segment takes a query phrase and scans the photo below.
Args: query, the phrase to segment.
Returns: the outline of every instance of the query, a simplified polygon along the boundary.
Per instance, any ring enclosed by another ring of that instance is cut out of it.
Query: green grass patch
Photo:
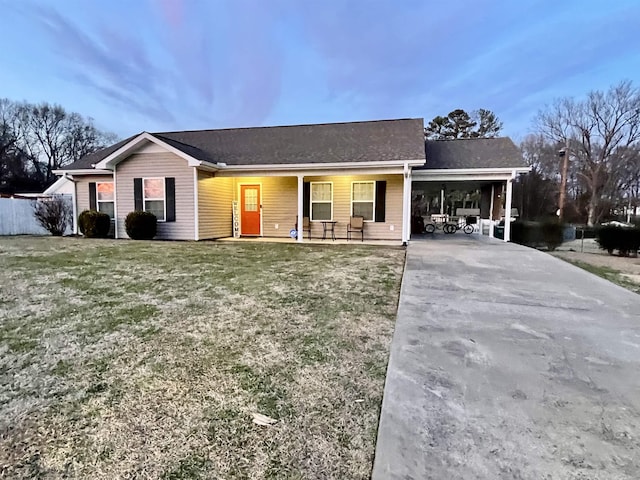
[[[575,260],[558,257],[580,268],[596,275],[618,285],[623,287],[636,293],[640,293],[640,285],[624,277],[620,271],[607,267],[594,265],[576,260]]]
[[[0,372],[7,381],[0,384],[0,464],[6,477],[89,478],[338,478],[365,479],[370,477],[378,418],[404,260],[404,249],[358,245],[308,245],[256,243],[119,241],[101,239],[0,237]],[[256,425],[251,419],[258,413],[276,420],[271,426]]]

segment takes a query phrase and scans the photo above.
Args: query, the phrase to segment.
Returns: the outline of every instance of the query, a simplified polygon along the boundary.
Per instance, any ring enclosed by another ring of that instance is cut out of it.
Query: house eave
[[[514,178],[519,174],[527,173],[531,171],[531,167],[505,167],[503,168],[481,168],[459,169],[440,169],[414,170],[412,174],[414,180],[419,181],[501,181],[508,180]]]

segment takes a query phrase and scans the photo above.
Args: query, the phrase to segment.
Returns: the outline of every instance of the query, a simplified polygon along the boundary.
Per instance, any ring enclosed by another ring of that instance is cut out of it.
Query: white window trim
[[[167,218],[166,211],[167,204],[166,197],[166,177],[142,177],[142,198],[143,202],[142,203],[143,209],[146,213],[146,201],[158,201],[162,200],[163,204],[164,212],[162,220],[158,219],[157,221],[162,223],[166,222],[166,216]],[[145,195],[145,180],[159,180],[159,179],[163,180],[164,188],[164,198],[150,198],[152,197],[147,198]]]
[[[309,201],[309,211],[310,221],[314,222],[333,221],[334,213],[334,186],[332,181],[321,181],[317,182],[310,182]],[[317,184],[331,184],[331,198],[330,202],[326,201],[313,201],[313,186]],[[313,203],[330,203],[331,207],[331,215],[330,219],[317,220],[313,219]]]
[[[115,185],[113,181],[103,181],[99,182],[96,182],[96,208],[98,212],[101,212],[100,207],[100,203],[113,203],[114,209],[113,207],[113,211],[114,217],[110,220],[115,220],[116,216],[115,205]],[[99,200],[99,184],[110,184],[114,185],[113,196],[113,200]]]
[[[352,181],[351,184],[350,196],[351,212],[351,216],[353,216],[353,202],[354,204],[353,195],[353,187],[355,183],[369,183],[373,184],[373,195],[372,206],[373,204],[372,213],[372,220],[364,220],[364,222],[368,222],[373,223],[375,222],[376,192],[376,181],[372,180],[363,180],[361,181]],[[355,201],[358,203],[369,203],[369,201]]]

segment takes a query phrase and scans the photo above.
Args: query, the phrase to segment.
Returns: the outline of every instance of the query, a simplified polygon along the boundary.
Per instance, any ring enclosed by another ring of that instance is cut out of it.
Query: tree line
[[[521,179],[523,200],[531,217],[541,217],[554,213],[558,207],[564,154],[567,159],[565,220],[593,225],[609,219],[623,217],[625,212],[634,212],[640,201],[640,90],[629,81],[623,81],[605,91],[595,90],[588,93],[582,98],[567,97],[558,99],[538,112],[533,121],[533,132],[520,144],[524,158],[532,167],[532,172]]]
[[[56,176],[53,171],[71,163],[88,154],[114,143],[117,139],[115,134],[103,131],[96,127],[92,118],[73,112],[69,112],[59,105],[46,103],[33,104],[26,102],[18,102],[5,98],[0,98],[0,193],[40,192],[56,180]]]

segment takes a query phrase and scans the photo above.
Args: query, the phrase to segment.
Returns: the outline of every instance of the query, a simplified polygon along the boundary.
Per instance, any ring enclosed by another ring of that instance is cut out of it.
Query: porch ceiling
[[[412,190],[422,190],[428,192],[439,192],[443,184],[446,190],[470,190],[479,189],[484,186],[493,184],[495,181],[470,180],[466,181],[412,181]]]

